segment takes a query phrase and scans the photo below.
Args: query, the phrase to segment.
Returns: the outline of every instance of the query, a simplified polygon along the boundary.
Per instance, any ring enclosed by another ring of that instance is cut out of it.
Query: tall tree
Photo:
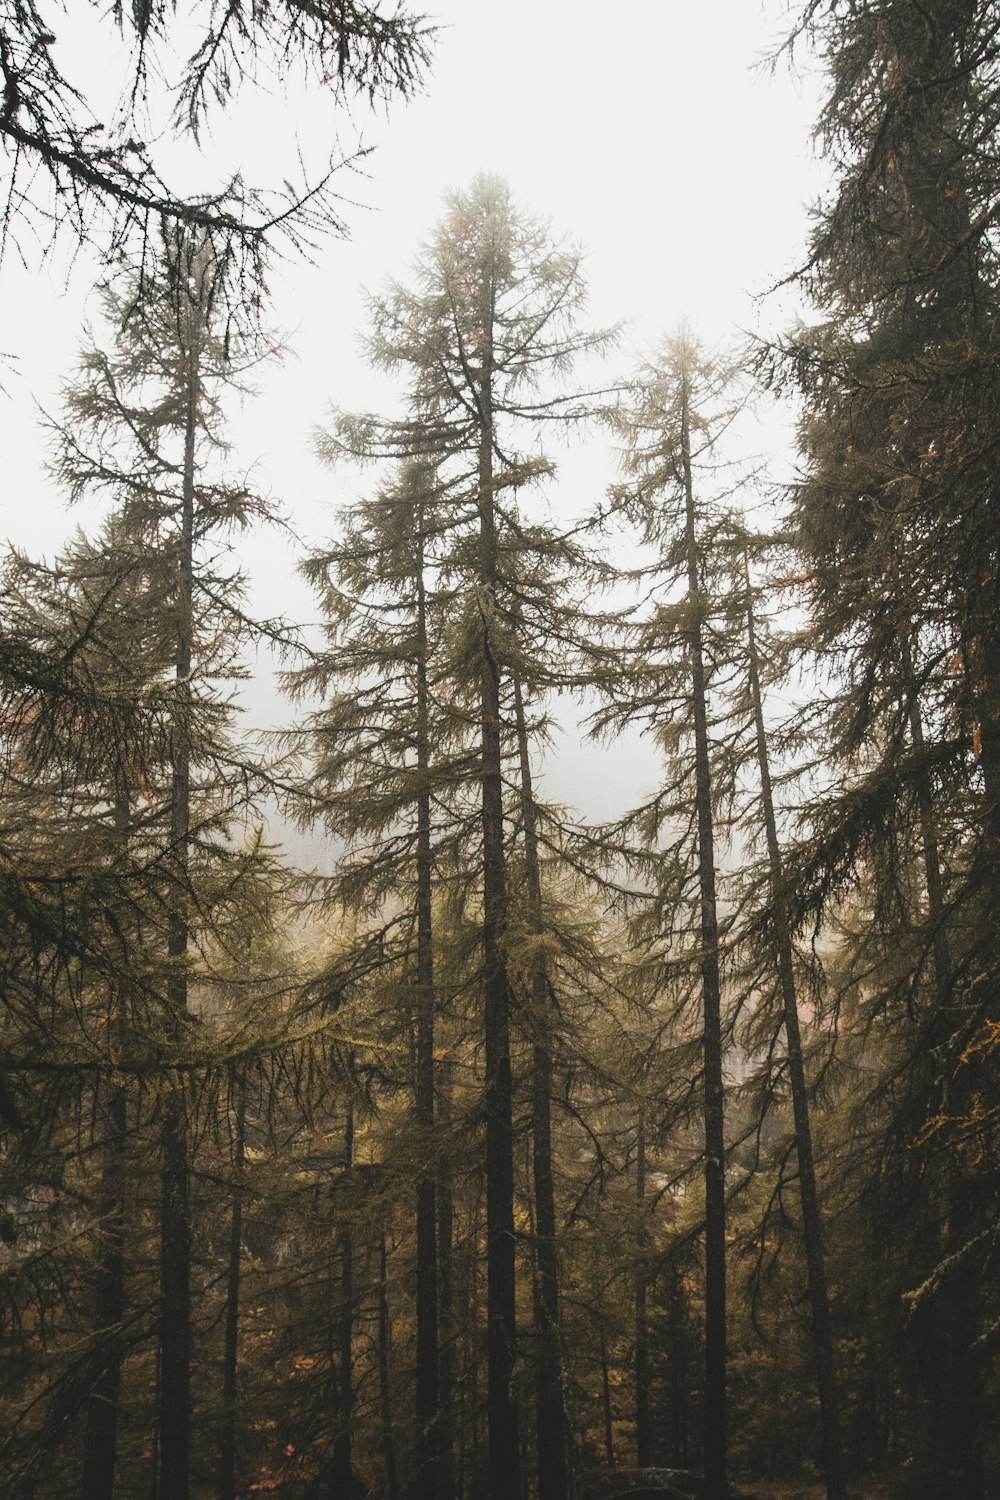
[[[754,968],[754,981],[765,991],[767,973],[776,968],[785,1037],[785,1060],[790,1084],[801,1212],[823,1440],[824,1465],[828,1500],[845,1500],[839,1392],[836,1377],[822,1222],[816,1173],[812,1121],[799,1010],[792,931],[774,791],[774,778],[764,697],[770,656],[761,640],[760,589],[754,582],[751,566],[751,551],[760,551],[761,539],[750,539],[738,525],[729,544],[733,549],[733,603],[744,615],[746,666],[746,703],[740,705],[749,722],[759,790],[759,812],[766,853],[766,900],[771,940]]]
[[[802,437],[806,473],[796,489],[796,530],[812,581],[812,641],[842,686],[825,727],[839,773],[837,794],[817,813],[812,858],[801,870],[805,902],[826,909],[856,879],[872,884],[885,961],[875,990],[907,1056],[889,1127],[903,1152],[932,1141],[922,1182],[939,1183],[939,1170],[954,1178],[943,1236],[914,1235],[912,1323],[937,1351],[925,1364],[949,1371],[939,1390],[927,1390],[924,1422],[912,1434],[927,1494],[982,1494],[982,1301],[974,1306],[968,1290],[988,1265],[988,1187],[978,1166],[997,1115],[988,1069],[995,1048],[997,952],[993,929],[981,919],[998,879],[998,709],[996,519],[996,399],[997,260],[991,225],[1000,166],[994,74],[1000,43],[993,7],[970,0],[938,0],[921,7],[870,0],[852,9],[816,2],[803,13],[799,28],[818,43],[828,68],[829,91],[816,133],[835,166],[834,193],[817,221],[802,279],[824,319],[789,339],[780,362],[806,401]],[[923,983],[927,959],[915,954],[905,976],[897,960],[916,920],[940,971],[942,926],[964,953],[944,987]],[[924,893],[900,902],[900,865],[908,866],[923,842]],[[928,1231],[939,1216],[934,1188],[921,1214]],[[917,1027],[907,1026],[913,992],[921,994]],[[952,830],[944,861],[940,834]]]
[[[318,692],[326,701],[307,721],[315,749],[307,817],[318,802],[330,832],[347,842],[331,895],[348,915],[384,922],[380,943],[387,973],[394,961],[406,966],[415,948],[406,1025],[412,1031],[414,1056],[414,1122],[426,1168],[416,1186],[416,1421],[418,1458],[413,1493],[430,1500],[437,1495],[440,1440],[438,1292],[435,1124],[435,1016],[433,894],[436,859],[445,857],[466,826],[455,795],[469,779],[467,705],[453,699],[439,656],[442,631],[446,628],[449,592],[436,576],[433,550],[441,526],[441,503],[433,465],[411,461],[371,499],[350,508],[339,543],[310,557],[304,568],[320,593],[330,645],[291,679],[297,693]],[[366,927],[360,941],[371,941]]]
[[[519,212],[501,181],[481,176],[465,194],[451,195],[446,215],[416,265],[413,289],[396,284],[387,296],[372,300],[374,361],[410,376],[410,411],[405,422],[345,418],[338,433],[342,446],[366,458],[432,456],[447,486],[452,515],[451,564],[466,588],[464,671],[477,679],[479,702],[482,890],[482,977],[484,1001],[490,1488],[497,1500],[520,1493],[518,1426],[511,1384],[516,1354],[516,1318],[510,980],[505,949],[508,914],[503,788],[505,671],[511,650],[509,591],[513,581],[506,550],[517,535],[516,513],[503,503],[506,493],[551,471],[548,459],[512,453],[514,428],[582,416],[594,406],[591,398],[561,392],[553,383],[578,355],[605,342],[606,336],[582,333],[577,322],[584,295],[579,252],[553,244],[548,226]]]
[[[228,326],[220,269],[207,241],[180,234],[166,240],[156,280],[145,276],[139,316],[135,283],[105,294],[107,319],[117,327],[118,346],[111,355],[93,345],[84,353],[80,381],[66,392],[67,424],[60,429],[57,471],[73,495],[104,491],[120,502],[121,526],[135,552],[156,558],[166,610],[163,629],[172,639],[173,666],[163,850],[166,972],[163,1021],[168,1053],[181,1055],[196,1025],[189,1006],[190,943],[196,902],[192,895],[194,849],[213,854],[212,831],[223,832],[247,770],[222,771],[231,706],[218,687],[239,672],[236,653],[249,636],[249,621],[240,608],[238,580],[219,572],[213,553],[225,532],[267,512],[240,484],[229,481],[218,467],[225,445],[220,426],[220,397],[238,365],[255,354]],[[162,1094],[159,1420],[161,1493],[185,1499],[189,1485],[191,1413],[191,1223],[189,1130],[183,1073],[168,1079]]]
[[[656,603],[650,618],[636,624],[632,650],[622,658],[624,670],[604,671],[603,683],[613,705],[598,715],[598,724],[645,721],[674,753],[670,790],[657,797],[642,819],[655,842],[671,819],[685,820],[679,798],[690,793],[694,807],[690,833],[663,855],[663,868],[680,872],[674,900],[683,904],[692,867],[696,885],[694,925],[700,983],[705,1195],[705,1478],[710,1500],[722,1500],[727,1491],[725,1126],[723,1080],[724,1042],[714,812],[720,789],[712,784],[720,755],[713,741],[712,676],[714,657],[711,535],[719,496],[696,494],[696,466],[719,466],[718,439],[733,414],[732,370],[705,355],[690,335],[682,333],[670,341],[637,379],[633,401],[618,418],[625,443],[622,462],[627,477],[614,493],[615,502],[636,521],[642,541],[656,550],[650,569]]]

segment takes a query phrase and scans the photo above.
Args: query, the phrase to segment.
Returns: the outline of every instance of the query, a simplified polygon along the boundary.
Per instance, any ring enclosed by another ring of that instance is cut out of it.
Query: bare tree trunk
[[[353,1457],[352,1453],[353,1393],[353,1239],[351,1229],[346,1225],[339,1232],[340,1279],[338,1312],[335,1322],[335,1338],[334,1357],[337,1371],[336,1434],[334,1440],[331,1469],[331,1500],[353,1500]],[[344,1129],[344,1173],[350,1173],[353,1163],[354,1117],[352,1103],[348,1102]]]
[[[610,1377],[606,1334],[602,1323],[600,1327],[599,1340],[599,1347],[601,1366],[602,1407],[603,1415],[605,1452],[606,1462],[609,1468],[614,1467],[615,1457],[613,1434],[613,1417],[611,1400]]]
[[[102,1174],[100,1200],[99,1256],[95,1279],[95,1323],[99,1335],[109,1340],[108,1352],[101,1355],[103,1367],[86,1400],[86,1430],[81,1488],[81,1500],[112,1500],[114,1485],[122,1356],[120,1338],[125,1309],[125,1221],[122,1192],[122,1173],[127,1129],[125,1088],[113,1079],[109,1106],[110,1132]]]
[[[241,1077],[236,1083],[235,1129],[233,1143],[233,1167],[234,1179],[228,1255],[223,1366],[223,1417],[220,1447],[220,1500],[234,1500],[236,1492],[235,1476],[236,1462],[236,1421],[242,1238],[243,1178],[245,1159],[245,1133],[246,1083]]]
[[[476,392],[479,406],[478,496],[480,523],[480,604],[483,621],[481,683],[483,879],[483,934],[486,1134],[489,1489],[491,1500],[520,1500],[521,1489],[516,1410],[511,1385],[516,1353],[516,1330],[512,1084],[510,1053],[510,993],[504,948],[506,921],[506,873],[503,827],[500,694],[500,667],[496,657],[495,617],[498,571],[493,470],[492,354],[490,342],[494,313],[492,283],[483,317],[483,362]]]
[[[440,1500],[456,1500],[458,1482],[455,1451],[456,1399],[454,1370],[456,1339],[454,1249],[454,1210],[451,1175],[445,1162],[438,1192],[439,1339],[439,1488]],[[443,1124],[450,1116],[451,1064],[445,1060],[441,1070],[440,1117]]]
[[[809,1107],[797,1003],[790,927],[782,891],[783,869],[776,825],[748,559],[744,554],[749,679],[775,927],[779,981],[782,998],[795,1136],[817,1383],[820,1406],[825,1477],[828,1500],[846,1500],[838,1390],[823,1246],[823,1233],[816,1181]]]
[[[415,1114],[418,1127],[429,1137],[434,1125],[434,997],[432,931],[432,859],[429,760],[426,599],[424,581],[423,507],[416,506],[417,668],[417,757],[419,780],[417,812],[417,972]],[[437,1500],[439,1483],[439,1355],[436,1190],[433,1175],[423,1174],[416,1185],[416,1354],[415,1409],[417,1435],[417,1465],[413,1489],[414,1500]]]
[[[390,1384],[390,1322],[387,1291],[387,1260],[386,1237],[384,1228],[380,1234],[379,1247],[378,1336],[378,1366],[383,1450],[388,1500],[398,1500],[399,1490],[393,1431],[393,1420]]]
[[[161,1283],[159,1421],[161,1500],[188,1500],[190,1451],[191,1249],[190,1185],[187,1106],[179,1075],[164,1102],[161,1143]],[[178,968],[167,984],[168,1014],[174,1042],[181,1038],[188,1015],[188,982],[184,967],[189,941],[187,884],[190,836],[191,690],[193,639],[193,541],[195,498],[195,452],[199,398],[199,315],[193,303],[185,304],[187,405],[183,461],[181,529],[177,575],[177,700],[172,728],[171,853],[175,874],[166,953]]]
[[[636,1413],[636,1449],[638,1466],[643,1467],[650,1465],[649,1340],[647,1309],[647,1240],[645,1224],[646,1146],[644,1113],[640,1110],[637,1135],[636,1174],[636,1193],[638,1228],[637,1243],[638,1258],[635,1280],[635,1391]]]
[[[977,1336],[980,1308],[976,1267],[972,1263],[954,1283],[945,1302],[930,1305],[927,1315],[933,1326],[931,1356],[919,1364],[929,1372],[926,1428],[922,1438],[927,1452],[932,1455],[937,1485],[963,1494],[963,1500],[981,1500],[987,1494],[982,1441],[984,1418],[982,1379],[971,1350]],[[930,1049],[937,1070],[956,1054],[953,1033],[961,1023],[956,1010],[952,959],[945,923],[945,895],[931,782],[922,759],[926,746],[908,645],[903,660],[911,694],[909,718],[912,745],[920,761],[914,783],[920,820],[925,889],[931,926],[937,1013]],[[946,1185],[947,1216],[943,1234],[943,1251],[946,1256],[959,1254],[974,1229],[976,1203],[968,1169],[960,1157],[949,1162]],[[986,827],[993,832],[995,849],[1000,848],[1000,734],[986,704],[980,718],[981,758],[987,806]],[[963,1117],[972,1110],[973,1100],[965,1068],[940,1073],[942,1098],[928,1109]]]
[[[674,1266],[670,1302],[670,1340],[672,1417],[671,1460],[678,1467],[688,1467],[687,1358],[685,1327],[685,1294],[682,1274],[679,1267]]]
[[[694,723],[703,1014],[703,1048],[706,1206],[705,1211],[705,1476],[707,1500],[724,1500],[727,1494],[726,1301],[724,1093],[723,1089],[721,999],[710,755],[701,609],[699,559],[691,463],[689,393],[686,378],[683,385],[681,421],[681,451],[685,505],[688,599],[692,614],[689,636],[692,700]]]
[[[536,1368],[536,1448],[538,1500],[566,1500],[568,1493],[568,1436],[563,1397],[555,1210],[551,1136],[551,1094],[552,1090],[551,1027],[552,997],[544,961],[536,961],[531,976],[533,1021],[537,1038],[533,1050],[533,1101],[532,1124],[537,1276],[535,1304],[539,1352]],[[536,814],[521,683],[515,679],[514,687],[527,895],[536,934],[542,935],[542,898]]]
[[[110,1131],[105,1149],[101,1180],[99,1245],[95,1284],[95,1324],[99,1335],[109,1340],[108,1350],[100,1355],[103,1367],[87,1399],[85,1437],[81,1489],[82,1500],[111,1500],[114,1490],[122,1358],[121,1329],[125,1312],[125,1211],[122,1180],[127,1136],[127,1098],[123,1077],[117,1072],[118,1052],[125,1023],[125,995],[116,990],[107,1017],[111,1090],[108,1108]],[[123,868],[127,866],[129,823],[129,793],[124,783],[115,791],[114,814],[117,859]]]

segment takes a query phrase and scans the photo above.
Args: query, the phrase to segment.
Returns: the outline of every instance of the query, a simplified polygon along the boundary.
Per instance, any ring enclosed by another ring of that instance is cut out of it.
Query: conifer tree
[[[64,225],[81,240],[109,241],[109,261],[120,253],[137,255],[154,274],[158,230],[211,240],[218,261],[230,261],[246,297],[254,295],[267,241],[283,235],[297,245],[323,228],[343,232],[331,193],[332,164],[318,181],[274,192],[235,180],[219,193],[194,202],[163,181],[149,140],[147,109],[165,83],[176,129],[203,142],[214,116],[248,84],[273,72],[317,78],[340,99],[361,96],[373,100],[413,94],[427,65],[430,34],[422,19],[400,10],[385,15],[377,4],[293,3],[281,10],[236,2],[221,14],[208,4],[191,7],[182,18],[160,3],[116,8],[112,18],[125,56],[122,97],[109,124],[64,69],[57,45],[60,20],[33,1],[6,5],[1,22],[3,102],[0,112],[0,144],[9,164],[0,248]]]
[[[161,920],[165,950],[163,1028],[168,1053],[181,1053],[198,1025],[189,1005],[189,973],[193,924],[203,899],[193,892],[196,865],[223,858],[225,831],[245,798],[249,763],[226,748],[232,712],[230,684],[240,671],[238,652],[254,631],[240,606],[238,578],[218,569],[225,533],[267,513],[267,507],[219,469],[226,448],[220,425],[220,399],[239,365],[255,354],[226,317],[220,272],[208,244],[182,235],[166,240],[157,276],[106,293],[105,313],[118,344],[109,354],[94,344],[83,355],[80,381],[66,392],[67,423],[60,430],[56,470],[71,495],[108,493],[118,502],[122,540],[139,559],[149,558],[159,577],[163,638],[172,642],[173,670],[163,804],[157,809],[164,880]],[[161,1493],[185,1499],[189,1485],[191,1404],[191,1226],[189,1122],[182,1075],[166,1080],[161,1099],[161,1209],[159,1419]]]
[[[765,690],[785,662],[761,614],[767,602],[767,586],[755,583],[751,561],[767,549],[770,539],[750,534],[739,520],[731,516],[718,545],[730,553],[731,567],[729,607],[741,621],[743,641],[736,640],[735,656],[745,656],[745,682],[733,705],[736,718],[745,723],[755,775],[757,807],[747,806],[740,821],[746,836],[750,834],[753,820],[761,825],[765,855],[763,920],[744,913],[745,934],[754,950],[750,965],[755,1008],[767,1012],[761,1001],[777,979],[785,1041],[783,1063],[787,1070],[791,1097],[798,1182],[820,1412],[828,1500],[845,1500],[839,1392],[837,1385],[824,1244],[813,1139],[812,1113],[800,1019],[793,939],[782,850],[779,839],[772,746],[765,706]],[[770,1034],[756,1044],[769,1060],[774,1050]],[[755,1030],[761,1017],[754,1017]]]
[[[719,434],[731,417],[733,371],[707,357],[688,334],[682,333],[666,344],[636,382],[633,401],[618,418],[625,441],[623,464],[627,477],[614,493],[615,503],[634,520],[644,543],[654,548],[652,616],[635,624],[638,648],[622,658],[622,667],[605,673],[602,686],[613,702],[596,717],[598,728],[638,721],[648,724],[672,753],[670,787],[632,821],[642,822],[655,847],[666,828],[671,847],[661,854],[660,889],[674,889],[665,901],[681,910],[690,899],[698,916],[693,923],[700,979],[705,1201],[705,1479],[710,1500],[722,1500],[726,1493],[726,1145],[723,1082],[724,1029],[714,819],[720,788],[712,783],[721,768],[725,787],[732,770],[720,766],[719,748],[713,741],[712,695],[714,654],[711,534],[718,520],[711,511],[719,496],[696,493],[696,469],[721,462],[716,450]],[[682,800],[691,795],[690,829],[672,838],[671,821],[687,824]],[[693,870],[698,894],[688,892]],[[662,913],[662,897],[653,909]]]
[[[418,1178],[416,1193],[416,1360],[415,1383],[417,1458],[413,1495],[436,1497],[440,1457],[437,1184],[434,1164],[435,1089],[433,887],[436,867],[467,829],[460,793],[471,777],[467,724],[470,709],[453,695],[440,640],[447,623],[449,590],[436,575],[433,551],[441,525],[441,502],[432,465],[411,460],[372,500],[356,504],[345,519],[344,535],[335,547],[313,555],[304,567],[320,594],[330,646],[289,680],[298,694],[317,693],[323,701],[306,724],[314,748],[307,818],[317,805],[331,833],[346,843],[330,896],[346,915],[379,922],[381,961],[388,973],[415,952],[407,1030],[412,1028],[414,1057],[414,1123],[429,1170]],[[361,927],[361,943],[371,942],[369,927]]]
[[[996,946],[981,914],[997,883],[998,703],[995,477],[997,277],[991,226],[999,169],[995,91],[986,83],[997,63],[998,41],[992,6],[943,0],[919,8],[871,0],[847,12],[822,2],[808,6],[799,27],[820,45],[830,85],[816,135],[835,165],[834,193],[819,218],[802,278],[823,319],[790,338],[778,363],[804,396],[804,477],[796,489],[796,529],[812,583],[812,643],[838,686],[826,715],[829,752],[838,768],[837,789],[815,811],[811,856],[797,862],[801,909],[826,910],[857,881],[872,890],[884,964],[874,985],[887,1023],[898,1031],[921,996],[900,1067],[909,1087],[896,1089],[891,1134],[900,1147],[899,1169],[919,1142],[932,1143],[922,1182],[950,1181],[944,1232],[933,1249],[937,1189],[923,1200],[924,1234],[912,1234],[913,1334],[937,1350],[925,1363],[948,1373],[926,1391],[925,1418],[913,1435],[925,1494],[983,1494],[980,1317],[968,1291],[988,1263],[988,1188],[979,1169],[997,1107],[987,1073],[995,1036]],[[926,936],[907,973],[898,964],[916,924]],[[923,892],[914,894],[909,876],[922,845]],[[944,945],[962,949],[961,963],[952,969]]]
[[[518,550],[517,510],[504,496],[550,472],[550,461],[514,450],[516,428],[581,417],[594,407],[593,397],[561,393],[554,381],[579,355],[606,342],[606,336],[582,333],[577,322],[584,295],[579,253],[553,244],[548,227],[518,211],[505,184],[482,176],[467,193],[451,195],[446,215],[415,267],[413,287],[398,285],[372,303],[374,361],[409,378],[408,418],[397,423],[372,417],[341,420],[337,435],[342,448],[361,457],[433,458],[449,501],[450,567],[462,581],[464,608],[462,631],[465,676],[477,679],[479,702],[482,890],[482,974],[484,1003],[490,1457],[490,1489],[495,1498],[518,1493],[519,1445],[511,1382],[516,1352],[516,1324],[510,979],[505,951],[508,916],[503,781],[505,731],[504,686],[514,636],[510,626],[511,546]]]

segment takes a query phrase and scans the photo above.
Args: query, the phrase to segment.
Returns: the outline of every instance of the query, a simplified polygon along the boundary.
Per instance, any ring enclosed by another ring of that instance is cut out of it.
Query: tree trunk
[[[95,1323],[99,1336],[108,1338],[107,1352],[101,1352],[102,1368],[86,1400],[86,1430],[81,1489],[82,1500],[112,1500],[114,1485],[122,1355],[120,1340],[125,1308],[125,1220],[122,1193],[122,1174],[127,1128],[125,1088],[113,1078],[109,1104],[110,1132],[101,1182],[99,1248],[95,1282]]]
[[[424,581],[423,509],[419,501],[416,510],[417,664],[417,757],[419,780],[417,812],[417,966],[415,1115],[417,1125],[427,1140],[421,1154],[426,1158],[434,1122],[434,1000],[432,930],[432,859],[429,760],[426,599]],[[416,1197],[416,1365],[415,1398],[417,1465],[413,1489],[414,1500],[437,1500],[439,1484],[439,1360],[436,1195],[434,1176],[423,1174],[418,1181]]]
[[[345,1224],[339,1235],[340,1273],[339,1304],[335,1327],[335,1345],[333,1353],[337,1375],[336,1426],[331,1465],[331,1500],[353,1500],[353,1467],[352,1444],[353,1401],[353,1241],[351,1229]],[[353,1146],[354,1128],[353,1105],[348,1102],[344,1136],[344,1171],[349,1174],[353,1165]]]
[[[971,1264],[953,1284],[947,1296],[930,1304],[926,1315],[930,1323],[930,1351],[917,1365],[928,1372],[922,1445],[941,1495],[960,1492],[970,1500],[984,1500],[986,1486],[982,1444],[984,1414],[981,1375],[971,1351],[977,1335],[981,1313],[976,1262]],[[954,1058],[961,1053],[963,1037],[956,1049],[954,1033],[962,1026],[955,1001],[952,959],[945,924],[945,895],[931,783],[925,765],[918,764],[915,787],[920,822],[925,886],[931,927],[937,1014],[929,1050],[940,1079],[942,1098],[928,1103],[929,1117],[939,1108],[943,1115],[966,1116],[974,1106],[965,1066],[954,1067]],[[947,1209],[942,1248],[944,1257],[958,1254],[976,1229],[976,1192],[962,1157],[953,1155],[948,1165],[945,1190]],[[982,761],[987,804],[986,827],[992,830],[997,805],[988,806],[1000,788],[1000,781],[989,763],[991,743],[997,739],[981,717]],[[909,718],[912,745],[918,757],[924,756],[925,740],[908,647],[903,658],[911,695]]]
[[[189,1500],[191,1322],[190,1317],[191,1236],[187,1109],[182,1082],[178,1076],[164,1103],[162,1129],[160,1381],[159,1386],[160,1500]],[[193,644],[193,541],[195,498],[195,448],[198,419],[199,389],[198,314],[193,304],[188,304],[186,364],[187,404],[183,461],[181,529],[177,575],[177,700],[172,727],[171,856],[175,872],[167,947],[168,958],[178,966],[166,984],[169,1020],[174,1043],[182,1038],[188,1015],[188,980],[183,967],[189,945],[188,874],[190,831],[191,696],[190,685]]]
[[[378,1367],[383,1449],[388,1500],[398,1500],[399,1490],[394,1441],[390,1381],[390,1324],[387,1291],[387,1259],[386,1236],[383,1228],[379,1241],[378,1345]]]
[[[689,396],[686,379],[682,393],[681,438],[689,606],[692,614],[689,636],[694,726],[703,1016],[703,1047],[706,1205],[705,1210],[705,1475],[707,1500],[725,1500],[727,1493],[726,1466],[727,1432],[726,1365],[726,1254],[725,1155],[720,972],[706,676],[704,663],[698,547],[691,463]]]
[[[602,1323],[600,1327],[599,1346],[601,1369],[602,1406],[606,1463],[609,1468],[614,1467],[615,1457],[613,1435],[613,1417],[611,1400],[610,1377],[606,1334]]]
[[[808,1098],[798,1014],[790,928],[782,888],[783,871],[776,825],[748,560],[744,554],[749,677],[772,900],[774,907],[779,982],[782,998],[795,1136],[817,1383],[820,1406],[825,1477],[828,1500],[846,1500],[839,1402],[824,1255],[822,1225],[816,1182]]]
[[[446,1162],[439,1185],[438,1202],[439,1330],[439,1500],[456,1500],[457,1486],[455,1443],[456,1400],[454,1374],[456,1341],[454,1243],[454,1212],[451,1176]],[[450,1112],[451,1064],[447,1060],[442,1065],[440,1108],[442,1124],[448,1119]]]
[[[516,1352],[515,1253],[513,1202],[513,1143],[509,984],[504,950],[506,919],[506,874],[503,829],[500,694],[500,667],[495,655],[495,619],[498,573],[493,467],[492,354],[489,342],[494,316],[492,283],[483,319],[484,341],[482,372],[476,389],[479,408],[478,498],[480,522],[480,607],[483,620],[481,686],[483,881],[483,934],[486,1140],[489,1489],[491,1500],[521,1500],[517,1415],[511,1388]]]
[[[635,1280],[635,1390],[636,1412],[636,1454],[638,1467],[647,1467],[650,1463],[649,1338],[647,1311],[647,1270],[646,1265],[647,1243],[645,1220],[646,1156],[645,1119],[641,1109],[637,1133],[636,1176],[637,1229],[637,1249],[638,1255]]]
[[[128,1131],[126,1091],[123,1078],[117,1070],[119,1049],[125,1024],[125,996],[116,990],[107,1014],[110,1071],[109,1138],[105,1149],[100,1192],[100,1222],[98,1260],[95,1278],[95,1324],[99,1335],[108,1338],[107,1352],[99,1354],[103,1366],[87,1399],[81,1500],[111,1500],[114,1489],[122,1357],[121,1331],[125,1310],[125,1211],[122,1180]],[[124,776],[115,793],[114,814],[116,860],[124,871],[128,867],[129,795]]]
[[[242,1238],[243,1180],[245,1157],[245,1128],[246,1084],[241,1078],[236,1084],[235,1134],[233,1144],[233,1163],[234,1179],[228,1256],[223,1367],[223,1417],[220,1448],[220,1500],[234,1500],[236,1493],[235,1475],[236,1461],[236,1418]]]
[[[543,958],[535,960],[531,976],[532,1019],[537,1039],[533,1048],[533,1110],[532,1115],[533,1165],[536,1229],[536,1286],[535,1309],[539,1350],[536,1366],[536,1448],[538,1500],[566,1500],[569,1485],[567,1428],[563,1397],[555,1210],[551,1136],[551,1028],[552,996]],[[520,767],[521,812],[524,843],[526,889],[533,928],[540,941],[543,935],[542,898],[536,815],[521,683],[516,678],[514,684],[517,741]]]
[[[686,1302],[683,1278],[680,1268],[675,1266],[672,1279],[669,1322],[670,1338],[672,1427],[670,1448],[671,1462],[678,1467],[685,1468],[688,1464],[687,1360],[686,1315]]]

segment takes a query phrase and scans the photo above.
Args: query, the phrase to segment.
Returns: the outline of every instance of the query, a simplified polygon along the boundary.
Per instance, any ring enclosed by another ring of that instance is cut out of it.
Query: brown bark
[[[455,1315],[454,1234],[454,1211],[451,1176],[445,1163],[438,1189],[439,1345],[439,1500],[455,1500],[457,1485],[455,1446],[455,1351],[458,1321]],[[446,1059],[441,1068],[440,1115],[442,1124],[448,1119],[451,1106],[450,1064]]]
[[[120,1334],[125,1311],[125,1254],[126,1220],[122,1178],[128,1133],[126,1088],[116,1065],[125,1023],[123,994],[116,991],[106,1017],[111,1070],[108,1114],[109,1130],[101,1176],[98,1257],[95,1279],[95,1325],[98,1335],[109,1342],[101,1354],[102,1368],[87,1399],[81,1500],[111,1500],[114,1489],[122,1357]],[[123,869],[128,864],[129,794],[122,776],[114,800],[115,857]]]
[[[81,1488],[81,1500],[111,1500],[114,1489],[122,1354],[119,1339],[125,1308],[125,1221],[121,1178],[127,1131],[125,1088],[113,1080],[109,1109],[110,1132],[101,1182],[98,1263],[95,1276],[95,1324],[99,1336],[108,1340],[107,1351],[101,1354],[102,1368],[88,1396],[86,1407],[86,1430]]]
[[[538,1342],[536,1369],[536,1457],[539,1500],[566,1500],[568,1493],[568,1434],[563,1396],[555,1206],[551,1138],[552,1046],[550,985],[543,958],[533,964],[531,979],[532,1012],[537,1039],[533,1048],[532,1155],[535,1208],[536,1289],[535,1313]],[[527,898],[536,935],[542,938],[542,897],[536,814],[521,682],[514,680],[516,726],[520,771],[520,793]]]
[[[749,679],[776,938],[779,986],[782,998],[788,1068],[792,1100],[804,1244],[806,1258],[813,1341],[821,1419],[824,1467],[828,1500],[846,1500],[839,1402],[824,1255],[822,1221],[817,1190],[808,1097],[798,1013],[790,926],[782,890],[782,863],[776,823],[748,561],[744,556]]]
[[[650,1464],[649,1333],[647,1310],[647,1275],[646,1264],[647,1242],[645,1219],[646,1173],[646,1149],[645,1120],[640,1110],[636,1148],[637,1247],[638,1259],[635,1281],[635,1391],[636,1413],[636,1454],[638,1466],[645,1467]]]
[[[605,1457],[608,1468],[614,1467],[615,1457],[613,1434],[613,1417],[611,1401],[610,1377],[606,1335],[602,1324],[600,1328],[599,1345],[601,1368],[602,1407],[604,1433]]]
[[[188,1500],[190,1459],[191,1253],[190,1184],[187,1110],[182,1083],[177,1081],[164,1100],[161,1142],[161,1290],[159,1398],[160,1500]],[[184,968],[189,942],[187,885],[190,835],[190,731],[193,636],[193,541],[195,498],[195,454],[200,386],[199,363],[200,315],[191,302],[184,309],[186,404],[179,548],[177,571],[177,698],[173,727],[170,836],[175,875],[166,954],[177,967],[167,983],[168,1016],[174,1042],[180,1039],[188,1014],[188,982]]]
[[[398,1500],[399,1490],[394,1440],[390,1380],[390,1321],[387,1291],[387,1259],[386,1236],[383,1229],[379,1241],[378,1342],[378,1371],[383,1453],[384,1457],[388,1500]]]
[[[417,760],[419,780],[417,806],[417,934],[415,1112],[417,1126],[429,1137],[434,1125],[434,1001],[432,930],[432,860],[428,714],[427,631],[424,561],[423,511],[419,503],[416,509],[417,673]],[[439,1480],[439,1359],[436,1191],[434,1178],[426,1173],[418,1180],[416,1196],[416,1349],[415,1410],[417,1434],[417,1464],[413,1490],[414,1500],[437,1500]]]
[[[703,1014],[703,1057],[705,1157],[705,1475],[707,1500],[725,1500],[727,1493],[726,1464],[727,1434],[726,1360],[725,1146],[720,973],[709,736],[700,593],[699,560],[691,462],[689,392],[686,379],[682,385],[681,455],[684,496],[688,599],[692,617],[689,632],[692,706],[695,736],[695,768]]]
[[[350,1228],[344,1225],[338,1235],[339,1267],[339,1293],[333,1331],[332,1363],[335,1374],[335,1432],[330,1473],[330,1500],[349,1500],[353,1495],[353,1471],[352,1432],[354,1399],[353,1380],[353,1238]],[[353,1164],[354,1118],[352,1103],[348,1102],[344,1130],[344,1178],[349,1178]]]
[[[234,1500],[236,1492],[236,1413],[238,1378],[239,1330],[242,1243],[243,1177],[245,1158],[246,1085],[241,1078],[236,1084],[235,1129],[233,1143],[233,1163],[234,1179],[228,1254],[223,1366],[223,1416],[220,1447],[220,1500]]]
[[[516,1353],[515,1246],[514,1241],[512,1083],[510,1053],[510,993],[504,948],[506,921],[506,870],[503,831],[500,689],[500,667],[495,654],[495,619],[498,573],[493,467],[492,352],[490,341],[495,311],[492,281],[486,293],[483,321],[483,358],[476,394],[479,409],[478,496],[480,527],[480,586],[483,624],[481,678],[481,765],[483,849],[483,924],[487,1233],[487,1345],[489,1437],[489,1489],[491,1500],[519,1500],[521,1491],[517,1418],[511,1385]]]

